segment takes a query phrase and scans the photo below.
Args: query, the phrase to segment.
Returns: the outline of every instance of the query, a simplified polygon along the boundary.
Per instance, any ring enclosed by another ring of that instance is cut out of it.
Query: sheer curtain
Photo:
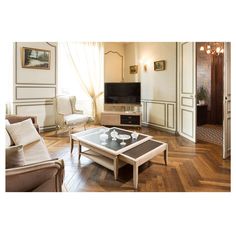
[[[74,95],[77,97],[77,103],[78,109],[82,109],[86,113],[92,115],[96,124],[100,119],[100,115],[103,108],[103,100],[104,78],[104,48],[103,43],[91,42],[86,43],[82,42],[67,42],[65,43],[59,43],[58,52],[59,53],[58,57],[59,67],[58,84],[59,94],[63,94]]]

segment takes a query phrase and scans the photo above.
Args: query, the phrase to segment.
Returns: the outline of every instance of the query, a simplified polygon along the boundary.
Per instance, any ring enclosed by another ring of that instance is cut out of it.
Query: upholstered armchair
[[[32,191],[37,192],[60,192],[65,189],[63,185],[64,173],[64,161],[61,159],[53,159],[51,158],[43,139],[38,133],[37,117],[9,115],[6,118],[5,139],[6,145],[6,172],[5,170],[6,178],[6,192],[28,192]],[[31,118],[31,127],[32,133],[36,132],[37,139],[24,145],[25,139],[31,135],[28,129],[24,129],[24,122],[30,123]],[[20,142],[19,139],[22,139],[22,145],[16,144],[14,139]],[[24,164],[19,165],[19,159]],[[13,126],[15,127],[11,128],[9,132],[9,126]],[[23,125],[19,133],[19,127]],[[17,149],[16,150],[12,152],[13,149]],[[11,166],[8,166],[10,162]]]
[[[76,97],[74,96],[57,96],[54,100],[55,107],[56,113],[56,120],[57,130],[62,129],[68,131],[69,131],[69,135],[71,133],[72,129],[78,126],[83,126],[85,130],[86,129],[86,125],[89,119],[88,115],[84,115],[82,110],[77,110],[75,105],[76,103]]]

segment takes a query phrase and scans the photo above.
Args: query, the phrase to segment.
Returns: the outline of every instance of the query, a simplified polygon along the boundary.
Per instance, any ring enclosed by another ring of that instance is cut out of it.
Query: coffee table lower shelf
[[[86,157],[100,165],[104,166],[104,167],[113,171],[115,170],[114,164],[114,160],[106,157],[98,153],[91,150],[87,150],[80,153],[81,155]],[[122,162],[124,161],[119,161],[118,164],[118,168],[120,168],[127,164],[128,163]]]
[[[81,152],[81,146],[85,146],[85,147],[90,148],[85,144],[79,145],[79,159],[82,155],[103,166],[108,169],[112,170],[114,173],[115,180],[118,176],[118,169],[127,164],[131,164],[133,167],[133,184],[135,189],[139,188],[138,187],[138,167],[143,164],[149,161],[155,157],[159,154],[163,152],[164,154],[164,162],[167,166],[168,156],[168,146],[166,143],[154,140],[151,139],[123,153],[116,157],[109,156],[103,156],[107,153],[98,153],[99,150],[93,150],[89,149],[85,151]]]

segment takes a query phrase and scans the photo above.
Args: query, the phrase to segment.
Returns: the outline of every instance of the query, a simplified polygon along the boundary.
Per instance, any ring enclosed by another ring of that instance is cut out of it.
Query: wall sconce
[[[144,64],[144,68],[143,66],[145,73],[147,70],[147,64]]]
[[[145,59],[141,59],[139,62],[140,64],[140,68],[142,68],[144,72],[147,72],[148,68],[150,65],[150,60]]]

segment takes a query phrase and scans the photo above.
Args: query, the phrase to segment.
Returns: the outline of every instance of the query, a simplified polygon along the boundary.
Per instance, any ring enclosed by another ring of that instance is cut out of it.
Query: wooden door
[[[219,125],[223,125],[223,86],[224,88],[223,82],[223,78],[224,58],[224,54],[219,54],[221,55],[212,55],[211,72],[211,100],[210,123],[213,124]]]
[[[178,126],[178,130],[180,135],[196,143],[196,101],[195,97],[196,91],[196,43],[190,42],[178,43],[178,71],[179,69],[178,78],[178,115],[179,119]]]
[[[230,156],[231,154],[231,45],[229,42],[224,44],[224,99],[224,109],[223,128],[223,157],[224,159]]]

